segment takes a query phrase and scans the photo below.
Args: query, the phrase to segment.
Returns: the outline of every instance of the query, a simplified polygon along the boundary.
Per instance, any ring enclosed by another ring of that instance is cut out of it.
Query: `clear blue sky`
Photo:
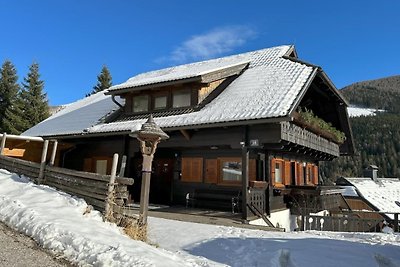
[[[174,65],[285,44],[294,44],[301,59],[321,66],[339,89],[353,82],[400,74],[400,0],[363,1],[325,1],[317,0],[299,1],[203,0],[183,1],[167,0],[152,1],[116,0],[0,0],[0,58],[1,64],[7,59],[12,61],[17,69],[20,79],[26,75],[29,65],[34,61],[38,62],[51,106],[76,101],[92,90],[102,66],[107,65],[111,72],[114,84],[120,83],[139,73]]]

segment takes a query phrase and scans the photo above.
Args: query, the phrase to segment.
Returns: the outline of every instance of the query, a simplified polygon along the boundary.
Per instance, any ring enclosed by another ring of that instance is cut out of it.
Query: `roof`
[[[284,45],[221,58],[188,64],[142,74],[132,77],[127,82],[111,87],[110,91],[135,86],[141,86],[202,75],[218,70],[246,63],[247,68],[214,99],[199,110],[189,113],[172,115],[160,118],[155,118],[156,124],[165,129],[198,127],[219,123],[247,123],[251,120],[256,121],[265,119],[288,118],[291,112],[303,95],[317,71],[318,67],[286,58],[294,50],[293,46]],[[140,119],[107,123],[101,121],[105,116],[117,108],[109,96],[100,93],[72,104],[63,110],[24,133],[28,135],[51,136],[58,135],[127,132],[138,130],[145,119]]]
[[[359,178],[350,178],[344,177],[347,181],[351,183],[356,189],[359,195],[366,200],[376,208],[376,210],[383,212],[395,212],[400,213],[400,206],[396,203],[400,203],[400,180],[397,178],[378,178],[376,182],[371,179],[367,177]],[[388,217],[393,218],[393,215],[387,214]]]
[[[101,123],[106,116],[119,108],[112,100],[110,96],[105,96],[103,92],[99,92],[90,96],[68,105],[63,109],[50,117],[24,132],[20,135],[29,136],[53,136],[62,135],[81,134],[87,129],[97,124]]]

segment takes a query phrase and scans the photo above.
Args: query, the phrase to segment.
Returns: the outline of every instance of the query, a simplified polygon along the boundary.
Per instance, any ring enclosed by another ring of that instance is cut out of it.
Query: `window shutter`
[[[303,168],[302,163],[297,163],[297,175],[296,180],[297,184],[295,185],[302,185],[303,183]]]
[[[319,181],[318,172],[318,166],[313,165],[315,166],[313,166],[313,170],[314,176],[313,174],[314,181],[312,182],[316,185],[317,185]]]
[[[284,185],[290,185],[291,183],[291,165],[290,161],[284,161],[284,182],[283,180]]]
[[[250,159],[249,162],[249,181],[255,181],[256,179],[256,160],[254,159]]]
[[[182,158],[182,162],[181,179],[182,181],[191,182],[202,182],[203,166],[203,159],[201,158]]]
[[[206,159],[206,171],[205,182],[208,183],[212,183],[216,184],[218,181],[218,160],[216,159]]]
[[[84,159],[83,170],[85,172],[90,172],[94,171],[92,169],[92,159],[90,158],[86,158]]]
[[[276,161],[275,159],[271,159],[270,169],[271,173],[271,178],[272,184],[275,184],[275,167]]]
[[[191,175],[192,181],[195,182],[202,182],[203,174],[203,159],[201,158],[192,158]]]
[[[191,179],[191,159],[189,158],[182,158],[182,162],[181,177],[182,181],[190,181]]]

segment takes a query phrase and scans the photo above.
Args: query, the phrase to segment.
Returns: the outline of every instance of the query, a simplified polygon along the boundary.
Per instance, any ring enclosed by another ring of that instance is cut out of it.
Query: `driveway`
[[[15,267],[24,267],[28,266],[33,267],[58,267],[65,266],[69,267],[73,265],[61,259],[58,259],[54,256],[37,245],[32,239],[9,228],[4,224],[0,222],[0,266]]]

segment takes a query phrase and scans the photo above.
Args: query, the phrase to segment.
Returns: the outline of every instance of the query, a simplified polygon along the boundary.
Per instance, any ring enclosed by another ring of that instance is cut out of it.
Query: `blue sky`
[[[314,0],[304,1],[200,0],[187,1],[81,0],[0,0],[1,29],[0,34],[0,63],[10,59],[17,68],[20,79],[25,76],[31,63],[38,62],[45,87],[51,105],[63,104],[78,100],[91,90],[103,65],[107,65],[111,72],[114,84],[123,82],[130,77],[142,72],[179,64],[285,44],[294,44],[301,59],[321,66],[339,89],[353,82],[400,74],[400,20],[399,15],[400,1],[391,0],[371,1],[326,1]]]

